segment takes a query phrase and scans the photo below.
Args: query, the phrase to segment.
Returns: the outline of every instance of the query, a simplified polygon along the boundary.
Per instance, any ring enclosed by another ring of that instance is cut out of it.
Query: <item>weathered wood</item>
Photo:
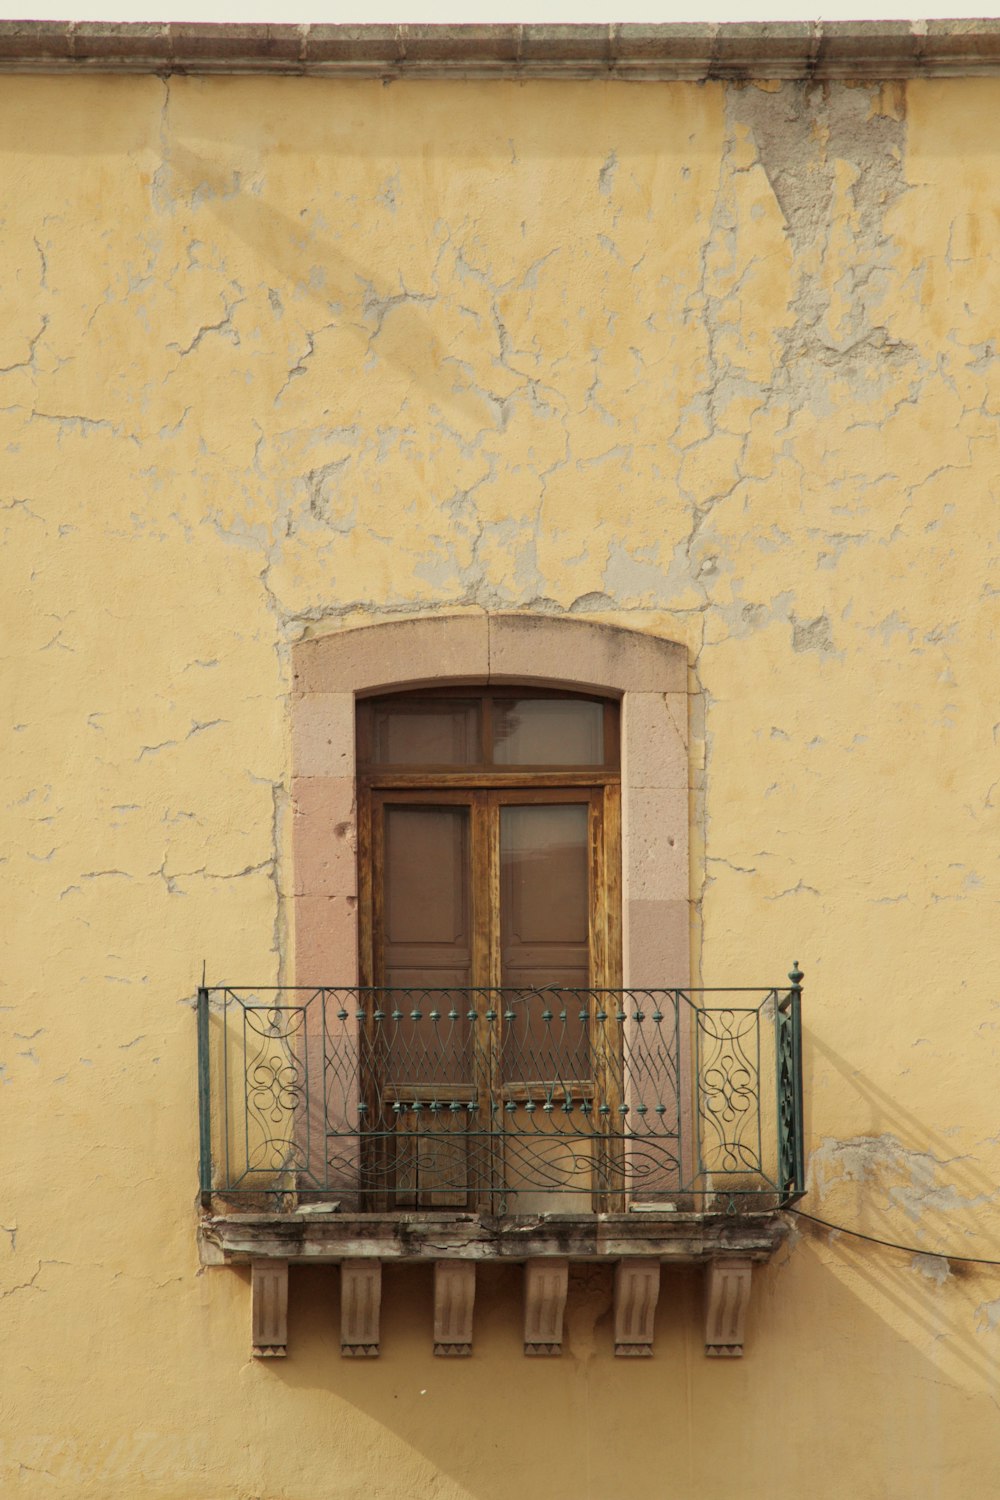
[[[500,983],[499,845],[497,820],[485,797],[476,797],[473,808],[474,843],[473,854],[476,972],[486,986],[495,987]],[[486,1170],[480,1172],[477,1197],[472,1206],[483,1212],[492,1213],[497,1205],[497,1192],[503,1179],[502,1144],[495,1139],[493,1105],[494,1093],[501,1075],[500,1029],[485,1018],[486,1006],[478,1002],[475,1029],[475,1083],[478,1106],[475,1127],[483,1144],[489,1142]]]
[[[359,783],[373,790],[448,789],[572,789],[620,785],[620,771],[600,767],[569,771],[554,770],[542,772],[525,769],[442,771],[399,771],[387,767],[359,775]]]

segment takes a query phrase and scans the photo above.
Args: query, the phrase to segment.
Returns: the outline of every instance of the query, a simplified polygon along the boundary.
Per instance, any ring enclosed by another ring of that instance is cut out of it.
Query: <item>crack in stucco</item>
[[[766,555],[788,553],[801,537],[799,518],[765,527],[762,502],[798,505],[808,469],[789,437],[794,417],[827,411],[834,376],[861,413],[844,428],[863,432],[919,401],[920,358],[892,332],[883,306],[897,259],[885,218],[901,196],[905,120],[871,116],[873,90],[784,85],[773,91],[727,85],[724,159],[715,184],[716,210],[703,231],[695,286],[683,316],[704,331],[705,352],[683,420],[701,417],[702,429],[643,437],[622,413],[621,365],[629,348],[631,392],[646,385],[668,414],[675,365],[657,363],[670,277],[634,288],[642,327],[653,334],[617,333],[611,315],[628,322],[599,278],[586,288],[607,317],[577,331],[575,306],[555,305],[571,331],[552,357],[530,327],[547,309],[543,299],[519,312],[516,297],[556,283],[568,298],[581,265],[560,225],[557,244],[533,246],[509,276],[473,216],[457,211],[428,247],[433,267],[398,292],[391,272],[370,269],[343,293],[345,311],[331,322],[318,297],[291,335],[301,289],[267,266],[288,307],[266,397],[247,417],[245,487],[219,498],[215,469],[205,463],[207,523],[194,533],[207,550],[240,549],[257,569],[280,693],[289,680],[288,643],[308,630],[468,606],[629,618],[637,628],[684,637],[696,668],[704,749],[692,749],[697,823],[708,831],[708,866],[719,874],[755,871],[752,846],[740,847],[738,818],[706,825],[705,774],[725,697],[722,653],[769,630],[781,635],[773,670],[834,670],[830,657],[848,633],[824,591],[811,590],[807,567],[776,591],[739,552],[736,535]],[[783,221],[792,327],[776,329],[764,374],[739,367],[731,345],[730,303],[741,302],[752,332],[754,279],[779,253],[754,250],[755,219],[732,189],[763,174]],[[359,381],[370,380],[372,395],[395,360],[396,320],[413,317],[413,343],[426,337],[433,356],[395,407],[341,426],[335,400],[315,395],[325,377],[326,331],[356,330]],[[605,214],[587,230],[586,255],[616,264],[630,238],[619,227],[633,167],[625,152],[602,151],[589,169],[587,204]],[[877,507],[855,516],[840,471],[830,479],[830,498],[844,500],[843,519],[808,534],[831,564],[872,544],[896,546],[899,525],[876,537]],[[202,323],[182,355],[204,342],[203,360],[237,356],[221,343],[230,333],[249,376],[250,309],[234,328],[233,278],[216,267],[225,318]],[[154,206],[179,213],[180,167],[174,177],[170,81],[164,80]],[[158,427],[160,442],[184,456],[207,420],[200,404]],[[763,416],[774,418],[765,446],[780,478],[752,473],[750,426]],[[856,629],[904,649],[916,627],[894,614]],[[590,484],[604,496],[603,513],[582,522],[559,495]],[[281,781],[274,781],[275,950],[280,955]],[[166,774],[179,738],[140,747],[143,775]],[[73,434],[121,433],[120,423],[42,413],[39,419],[83,424]],[[77,668],[58,633],[44,646],[46,670]],[[386,209],[404,217],[406,181],[380,188]],[[265,431],[267,403],[280,401],[289,432]],[[425,416],[419,406],[421,380],[444,372]],[[813,889],[793,869],[773,900]],[[213,203],[198,182],[187,202],[204,220]],[[989,367],[996,353],[989,341],[974,344],[971,366]],[[388,498],[407,470],[420,471],[412,496]],[[272,285],[263,304],[268,320],[286,305]],[[243,179],[234,171],[218,200],[232,205]],[[851,251],[834,247],[833,230],[851,227]],[[342,244],[339,230],[323,247],[331,268]],[[870,478],[895,484],[888,463],[874,463]],[[930,486],[956,467],[942,462],[922,480]],[[175,721],[152,720],[143,734],[170,733]],[[205,869],[167,877],[165,857],[161,880],[209,878]],[[644,271],[656,245],[626,258]],[[826,323],[837,300],[846,310],[832,333]],[[45,283],[56,269],[36,242]],[[745,418],[727,415],[732,404],[744,403]],[[187,249],[212,242],[185,235]],[[553,315],[552,347],[563,334]]]
[[[41,1291],[45,1289],[38,1287],[37,1282],[44,1266],[50,1264],[56,1264],[60,1262],[39,1260],[35,1270],[26,1281],[18,1283],[6,1288],[0,1289],[0,1302],[20,1292],[28,1290]]]
[[[213,333],[228,336],[232,345],[239,346],[240,342],[239,330],[233,325],[233,315],[249,299],[244,295],[239,295],[231,300],[223,296],[224,312],[222,318],[213,323],[207,323],[199,326],[187,344],[183,346],[177,343],[171,343],[167,347],[175,351],[183,359],[199,348],[202,342],[208,335]]]
[[[24,359],[5,366],[0,366],[0,375],[9,374],[22,369],[28,369],[37,374],[36,359],[36,353],[38,345],[49,325],[50,320],[48,314],[42,314],[37,331],[28,338],[28,351]]]

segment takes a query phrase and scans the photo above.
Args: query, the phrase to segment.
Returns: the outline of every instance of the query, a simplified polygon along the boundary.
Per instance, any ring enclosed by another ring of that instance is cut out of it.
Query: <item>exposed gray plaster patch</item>
[[[832,653],[834,649],[829,618],[825,613],[807,622],[799,621],[792,615],[792,649],[797,652],[802,652],[814,650],[823,653]]]
[[[911,1268],[927,1279],[932,1281],[939,1286],[951,1278],[950,1262],[944,1257],[932,1254],[921,1253],[913,1256],[911,1260]]]
[[[617,538],[612,538],[602,580],[605,592],[598,596],[603,601],[601,607],[612,608],[641,601],[647,603],[669,597],[667,574],[657,561],[658,545],[627,546]]]
[[[398,199],[401,189],[400,173],[397,171],[385,180],[381,188],[375,195],[375,201],[385,207],[394,215],[397,211]]]
[[[927,1211],[950,1216],[962,1209],[978,1208],[995,1200],[1000,1189],[987,1193],[963,1194],[949,1178],[949,1170],[965,1158],[939,1159],[929,1152],[908,1148],[894,1135],[884,1134],[879,1136],[863,1136],[842,1140],[825,1138],[810,1159],[810,1174],[821,1198],[837,1183],[854,1182],[882,1191],[890,1205],[898,1207],[914,1222],[918,1222]]]
[[[979,1304],[976,1309],[977,1325],[980,1331],[995,1332],[1000,1325],[1000,1297]]]
[[[830,410],[829,371],[835,367],[841,376],[866,387],[869,400],[904,368],[920,374],[917,351],[890,338],[880,317],[896,252],[884,228],[886,214],[907,187],[902,166],[906,139],[906,122],[872,108],[878,88],[824,88],[808,83],[787,82],[777,92],[735,87],[726,90],[730,130],[746,129],[786,224],[796,258],[797,278],[793,325],[782,333],[785,377],[794,370],[796,405],[811,398]],[[853,254],[835,290],[845,310],[835,337],[827,321],[833,290],[821,271],[837,220],[834,211],[837,163],[848,163],[856,172],[851,186]]]

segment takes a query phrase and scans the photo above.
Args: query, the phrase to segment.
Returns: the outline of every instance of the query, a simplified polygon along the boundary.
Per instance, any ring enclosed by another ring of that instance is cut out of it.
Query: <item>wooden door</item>
[[[373,797],[373,976],[379,993],[370,1017],[370,1052],[378,1072],[375,1106],[386,1141],[383,1166],[388,1194],[401,1206],[465,1206],[474,1199],[482,1204],[507,1186],[556,1169],[537,1167],[539,1154],[558,1155],[544,1108],[554,1094],[579,1106],[594,1095],[590,1018],[594,981],[603,954],[603,912],[595,879],[603,864],[602,790],[598,789],[519,789],[377,792]]]
[[[568,1117],[592,1139],[593,1110],[603,1064],[595,1041],[596,990],[617,981],[618,770],[615,705],[563,695],[522,700],[504,692],[459,691],[436,698],[416,694],[375,701],[359,715],[360,885],[363,977],[369,986],[365,1074],[373,1207],[475,1207],[532,1212],[543,1205],[531,1183],[553,1186],[554,1206],[578,1207],[593,1175],[580,1166],[587,1149],[566,1147]],[[571,1203],[562,1198],[571,1179],[580,1186]],[[556,1119],[551,1102],[558,1094],[563,1114]]]

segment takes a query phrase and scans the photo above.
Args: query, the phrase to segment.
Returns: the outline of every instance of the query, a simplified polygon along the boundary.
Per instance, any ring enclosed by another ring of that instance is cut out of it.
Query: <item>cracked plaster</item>
[[[287,949],[289,646],[304,635],[437,611],[577,614],[682,641],[691,661],[692,946],[704,983],[776,981],[797,954],[806,970],[812,1180],[819,1202],[922,1248],[907,1283],[923,1284],[941,1245],[989,1254],[998,1172],[996,1122],[974,1083],[997,1072],[996,966],[988,946],[998,897],[995,654],[997,563],[995,428],[1000,409],[994,142],[999,83],[690,85],[353,83],[20,77],[6,80],[0,107],[5,158],[0,386],[7,692],[14,728],[5,755],[0,875],[14,942],[2,976],[0,1099],[51,1123],[17,1142],[18,1183],[1,1212],[10,1349],[37,1348],[36,1307],[79,1292],[109,1320],[102,1359],[135,1378],[144,1417],[159,1404],[143,1386],[127,1327],[150,1324],[181,1372],[167,1436],[45,1438],[60,1422],[51,1387],[34,1389],[39,1435],[3,1451],[11,1473],[50,1474],[49,1493],[115,1497],[177,1481],[169,1500],[204,1496],[198,1369],[223,1388],[243,1332],[238,1286],[201,1301],[189,1221],[195,1151],[189,1001],[205,958],[211,979],[275,981]],[[881,1288],[870,1316],[827,1306],[830,1286],[797,1258],[782,1273],[802,1300],[755,1356],[759,1390],[794,1364],[815,1392],[832,1338],[849,1325],[873,1367],[907,1383],[910,1368],[897,1347],[919,1312]],[[180,1305],[111,1286],[103,1225],[141,1221],[141,1254],[159,1273],[188,1277]],[[563,1481],[530,1431],[525,1442],[550,1495],[580,1492],[576,1474]],[[727,1492],[703,1435],[694,1444],[700,1494]],[[996,1302],[979,1294],[962,1327],[995,1337]],[[955,1402],[981,1391],[953,1333]],[[67,1237],[74,1259],[49,1286],[41,1251]],[[772,1493],[773,1473],[742,1456],[746,1493]],[[86,1329],[64,1351],[68,1368],[92,1368]],[[243,1472],[247,1494],[295,1486]],[[356,1455],[336,1493],[368,1483]],[[371,1423],[356,1416],[351,1453],[367,1448]],[[661,1392],[644,1421],[668,1424]],[[122,1396],[121,1427],[139,1420]]]

